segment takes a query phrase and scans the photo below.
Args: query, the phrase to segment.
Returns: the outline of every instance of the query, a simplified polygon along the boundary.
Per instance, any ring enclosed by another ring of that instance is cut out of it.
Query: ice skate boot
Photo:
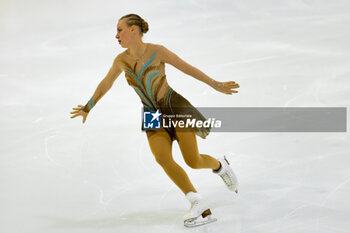
[[[186,193],[186,197],[190,202],[191,203],[191,207],[188,213],[184,215],[184,226],[189,227],[194,227],[210,223],[216,221],[217,219],[212,217],[211,212],[207,205],[203,200],[200,194],[199,193],[191,192]]]
[[[213,173],[218,174],[223,180],[226,185],[231,191],[236,191],[234,192],[238,193],[238,181],[236,176],[232,169],[229,165],[229,163],[225,156],[223,158],[219,158],[218,161],[220,162],[221,166],[218,170],[213,170]]]

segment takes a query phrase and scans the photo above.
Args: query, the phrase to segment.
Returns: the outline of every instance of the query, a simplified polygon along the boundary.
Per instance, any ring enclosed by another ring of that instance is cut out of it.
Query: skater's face
[[[121,19],[123,20],[119,20],[117,26],[117,30],[116,39],[118,39],[119,44],[124,48],[128,48],[131,41],[134,39],[135,35],[137,35],[137,26],[135,25],[128,27],[125,21],[125,19]]]

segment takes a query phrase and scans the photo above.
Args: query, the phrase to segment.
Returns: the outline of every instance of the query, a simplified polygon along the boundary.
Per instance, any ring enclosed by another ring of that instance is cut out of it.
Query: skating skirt
[[[175,118],[171,118],[173,122],[185,121],[189,119],[197,121],[199,120],[204,122],[206,119],[190,102],[181,95],[171,88],[170,88],[166,96],[157,102],[158,106],[157,107],[162,114],[162,118],[165,119],[164,115],[170,116],[176,116]],[[141,129],[146,132],[148,136],[155,132],[159,132],[159,130],[165,130],[169,135],[172,141],[178,140],[176,133],[178,130],[189,131],[193,131],[197,135],[204,139],[209,134],[211,127],[198,127],[195,125],[183,128],[174,127],[174,124],[167,124],[167,127],[161,127],[161,129],[145,129],[142,122]],[[149,111],[144,106],[143,111]],[[164,121],[169,122],[170,121]]]

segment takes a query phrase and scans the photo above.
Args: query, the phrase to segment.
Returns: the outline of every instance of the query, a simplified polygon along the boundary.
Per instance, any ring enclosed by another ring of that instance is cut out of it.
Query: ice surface
[[[141,101],[127,84],[123,74],[118,78],[112,88],[93,109],[84,125],[79,117],[70,120],[70,112],[77,104],[86,104],[112,64],[114,57],[123,50],[114,38],[118,18],[129,13],[138,13],[148,22],[150,30],[144,37],[145,42],[162,44],[211,77],[220,81],[234,80],[240,84],[239,94],[225,95],[215,91],[205,84],[168,65],[166,69],[169,84],[195,106],[260,107],[350,107],[350,48],[349,41],[350,1],[301,0],[189,1],[46,1],[2,0],[0,10],[0,61],[0,128],[0,231],[15,233],[62,232],[66,233],[143,232],[184,232],[182,217],[189,207],[183,194],[172,182],[153,158],[144,132],[140,130]],[[206,140],[198,138],[199,152],[218,157],[226,154],[240,181],[239,195],[232,194],[219,178],[206,169],[194,170],[186,166],[176,142],[172,145],[174,158],[188,173],[197,190],[211,202],[217,222],[190,230],[194,232],[341,233],[350,230],[350,146],[349,133],[211,133]]]

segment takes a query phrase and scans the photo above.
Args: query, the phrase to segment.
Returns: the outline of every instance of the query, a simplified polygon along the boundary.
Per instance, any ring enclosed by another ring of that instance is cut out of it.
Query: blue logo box
[[[145,111],[143,114],[143,128],[146,129],[160,129],[161,127],[161,114],[158,109],[157,111]]]

